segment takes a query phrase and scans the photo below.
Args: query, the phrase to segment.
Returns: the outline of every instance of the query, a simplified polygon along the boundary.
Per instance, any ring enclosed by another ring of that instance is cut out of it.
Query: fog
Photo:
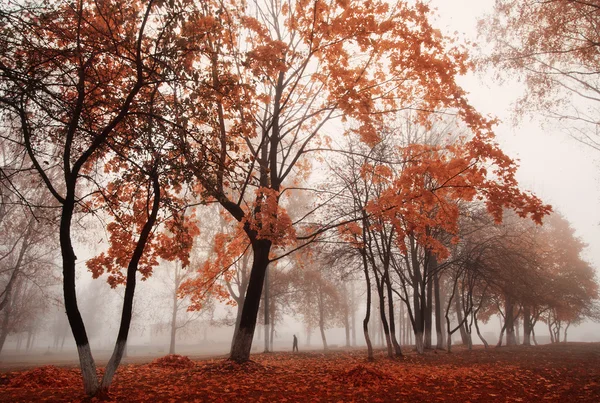
[[[493,79],[494,72],[486,69],[460,78],[460,83],[469,93],[469,99],[480,112],[499,117],[502,121],[495,130],[501,149],[509,156],[518,160],[520,167],[516,175],[522,188],[530,190],[564,217],[585,244],[582,255],[597,274],[600,266],[600,184],[598,172],[598,152],[579,143],[558,127],[534,117],[515,118],[513,112],[515,101],[524,90],[519,82],[509,80],[499,83]],[[181,263],[160,259],[147,278],[139,273],[131,324],[124,362],[143,362],[172,353],[196,357],[226,356],[230,352],[238,308],[231,296],[221,295],[240,285],[234,277],[214,279],[220,291],[211,291],[200,310],[190,311],[191,297],[178,292],[178,274],[191,280],[198,270],[217,259],[214,237],[219,233],[234,234],[237,225],[222,218],[224,211],[213,206],[199,206],[192,215],[200,222],[200,236],[195,239],[190,267],[181,269]],[[335,303],[325,303],[325,308],[335,311],[323,326],[326,345],[313,315],[316,308],[302,299],[316,283],[294,278],[282,280],[283,292],[274,296],[275,324],[265,329],[263,301],[252,345],[253,354],[265,351],[265,333],[273,333],[272,351],[291,351],[293,336],[298,336],[300,351],[366,347],[362,324],[366,311],[366,288],[358,257],[345,250],[343,258],[331,258],[343,252],[330,249],[329,241],[339,235],[333,227],[330,237],[323,242],[327,255],[305,264],[328,279],[327,286],[335,286]],[[49,271],[44,284],[31,280],[31,293],[22,292],[20,303],[33,302],[22,314],[26,321],[16,323],[7,334],[0,353],[0,370],[11,369],[40,364],[78,364],[78,353],[62,301],[60,255],[55,233],[45,238],[44,269]],[[77,298],[94,356],[103,365],[112,354],[121,319],[124,287],[121,283],[113,288],[107,283],[108,272],[94,280],[85,263],[109,249],[109,237],[105,225],[111,218],[101,213],[93,217],[82,217],[74,227],[77,281]],[[438,8],[435,24],[448,34],[457,31],[464,39],[477,40],[476,25],[478,19],[491,10],[494,1],[463,0],[459,1],[432,0],[431,4]],[[337,189],[322,179],[342,159],[327,156],[311,160],[313,172],[310,177],[298,181],[306,187],[318,188],[317,196],[301,190],[285,202],[293,219],[302,217],[322,201],[326,190]],[[395,295],[396,335],[401,345],[410,352],[416,348],[410,318]],[[600,325],[586,317],[585,321],[568,326],[568,341],[591,342],[600,340]],[[386,344],[375,290],[369,332],[375,348],[384,349]],[[276,267],[282,276],[304,270],[303,261],[314,258],[301,252],[277,260]],[[487,322],[479,324],[481,334],[491,345],[496,344],[503,325],[501,316],[493,313]],[[533,327],[537,343],[546,344],[552,341],[547,324],[540,321]],[[340,125],[340,120],[325,125],[335,144],[343,144],[347,139],[334,133]],[[460,323],[454,307],[450,305],[448,316],[452,328]],[[523,321],[515,322],[518,344],[523,342]],[[319,207],[319,218],[328,222],[334,214]],[[175,346],[172,346],[173,311],[177,311]],[[238,273],[246,269],[239,260],[230,264]],[[449,275],[444,293],[447,298],[453,289]],[[472,342],[477,345],[483,344],[473,329]],[[453,343],[461,344],[459,331],[452,334]],[[434,328],[431,340],[434,347],[438,340]],[[403,296],[407,299],[414,294],[405,290]],[[561,338],[566,328],[559,327]],[[337,237],[332,243],[342,243]]]

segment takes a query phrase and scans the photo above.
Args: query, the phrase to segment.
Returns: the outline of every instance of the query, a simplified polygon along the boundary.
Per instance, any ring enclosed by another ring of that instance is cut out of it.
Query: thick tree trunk
[[[262,239],[253,241],[252,245],[253,251],[253,263],[251,271],[238,331],[234,335],[234,342],[231,350],[230,359],[240,363],[246,362],[249,360],[253,337],[255,329],[265,275],[269,262],[269,254],[271,247],[271,241]]]
[[[436,338],[437,338],[436,345],[436,349],[445,349],[446,340],[445,337],[445,332],[443,331],[442,318],[442,308],[444,303],[441,297],[440,290],[439,274],[436,269],[433,275],[434,287],[434,296],[435,316]]]
[[[536,340],[534,327],[532,327],[531,330],[531,334],[533,342],[535,346],[538,346],[537,340]]]
[[[530,346],[531,344],[531,340],[530,342],[532,328],[531,325],[531,311],[529,306],[525,306],[523,311],[524,315],[523,320],[523,345]]]
[[[65,308],[69,323],[76,343],[85,393],[91,396],[95,395],[98,390],[98,381],[95,363],[92,356],[86,331],[77,303],[75,273],[75,265],[76,257],[74,253],[71,241],[71,225],[75,202],[75,183],[68,185],[67,196],[63,205],[60,224],[59,236],[63,267],[63,291]]]

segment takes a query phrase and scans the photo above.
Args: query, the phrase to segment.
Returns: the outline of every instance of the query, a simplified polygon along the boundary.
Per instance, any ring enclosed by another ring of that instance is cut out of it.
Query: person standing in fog
[[[293,352],[298,352],[298,340],[295,334],[293,336]]]

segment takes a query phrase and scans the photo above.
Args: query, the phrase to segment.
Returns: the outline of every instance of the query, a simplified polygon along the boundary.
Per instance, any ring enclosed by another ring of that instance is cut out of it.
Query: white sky
[[[524,121],[517,126],[513,126],[512,118],[512,104],[523,90],[518,84],[505,83],[502,87],[488,77],[471,74],[460,79],[461,84],[469,93],[470,101],[480,112],[497,116],[504,122],[496,130],[498,141],[507,155],[520,161],[518,177],[522,187],[533,191],[546,202],[550,204],[570,221],[578,236],[588,244],[585,256],[596,268],[598,274],[600,265],[600,212],[598,208],[600,201],[600,173],[598,167],[600,159],[600,152],[580,144],[558,129],[553,130],[551,125],[542,129],[538,122]],[[435,25],[444,32],[451,34],[456,31],[467,39],[477,42],[476,25],[478,19],[493,9],[494,0],[430,0],[431,7],[437,8],[438,19]],[[569,334],[575,337],[600,333],[600,324],[584,324]]]

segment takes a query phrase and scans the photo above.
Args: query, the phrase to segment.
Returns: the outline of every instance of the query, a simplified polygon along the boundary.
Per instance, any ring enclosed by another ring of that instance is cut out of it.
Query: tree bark
[[[523,327],[523,345],[530,346],[531,344],[531,340],[530,342],[532,328],[531,325],[531,311],[529,306],[525,306],[524,308]]]
[[[154,195],[151,213],[143,227],[136,245],[136,247],[128,264],[124,298],[119,331],[112,355],[106,366],[105,372],[100,387],[100,393],[103,395],[107,393],[115,373],[121,361],[126,350],[129,331],[132,317],[134,297],[136,285],[136,277],[139,263],[141,259],[150,234],[156,221],[160,205],[161,194],[160,183],[156,174],[152,176],[153,191]]]
[[[391,282],[388,275],[386,279],[386,283],[388,299],[388,309],[390,325],[390,334],[392,343],[394,350],[395,355],[398,357],[403,356],[401,348],[396,336],[396,329],[394,316],[394,312],[393,295],[392,291]]]
[[[433,314],[432,306],[433,300],[432,296],[433,290],[433,280],[428,273],[428,281],[426,289],[427,290],[425,312],[425,324],[424,347],[426,349],[432,349],[432,312]],[[430,267],[428,271],[430,273],[437,268],[432,267],[434,258],[430,255]]]
[[[350,310],[349,305],[350,305],[348,297],[348,292],[346,284],[344,282],[343,286],[344,298],[344,325],[345,333],[346,347],[350,347],[350,320],[349,316],[350,314]]]
[[[63,266],[63,290],[65,309],[67,316],[75,341],[78,353],[85,394],[92,396],[98,391],[98,381],[95,363],[92,356],[87,335],[81,314],[78,308],[76,292],[75,269],[76,256],[75,256],[71,240],[71,225],[75,204],[75,184],[72,178],[67,185],[67,195],[63,204],[60,223],[59,237]]]
[[[4,344],[8,335],[9,331],[9,324],[11,307],[10,303],[9,303],[5,305],[5,308],[3,312],[1,312],[3,317],[2,318],[2,322],[0,330],[0,353],[2,352]]]
[[[368,269],[368,265],[366,257],[366,253],[363,249],[362,253],[363,263],[363,268],[365,276],[367,296],[365,316],[363,322],[363,332],[365,337],[365,341],[367,345],[368,357],[369,362],[374,360],[373,348],[369,334],[369,323],[371,311],[371,301],[372,297],[371,292],[371,283],[369,274]]]
[[[264,343],[264,352],[270,352],[270,339],[269,328],[270,316],[269,311],[270,307],[269,276],[268,266],[265,271],[264,288],[264,332],[265,336]]]
[[[177,304],[178,299],[177,296],[177,290],[179,285],[178,276],[178,268],[176,262],[175,270],[174,289],[172,301],[172,307],[170,339],[169,354],[175,354],[175,345],[177,326],[177,313],[178,309]]]
[[[489,346],[488,342],[485,339],[482,335],[479,328],[478,323],[477,316],[475,313],[474,319],[474,323],[476,330],[478,336],[483,343],[485,348],[487,349]]]
[[[462,344],[464,345],[468,345],[468,336],[464,325],[463,318],[464,320],[463,313],[463,312],[460,295],[456,295],[455,298],[455,307],[457,318],[459,325],[459,330],[461,338]]]
[[[355,293],[355,288],[354,281],[352,281],[351,284],[351,305],[350,309],[351,313],[352,331],[352,346],[355,347],[356,345],[356,322],[355,301],[356,298]]]
[[[513,301],[510,295],[506,293],[505,298],[505,326],[504,326],[506,333],[506,342],[507,346],[512,346],[516,345],[516,341],[514,325],[514,308]]]
[[[440,291],[440,287],[439,274],[437,270],[433,273],[434,289],[434,299],[435,313],[436,341],[436,349],[445,349],[446,342],[445,333],[443,330],[442,319],[442,308],[444,303],[441,297]],[[437,266],[437,260],[436,263]]]
[[[269,254],[271,247],[271,241],[262,239],[258,240],[252,240],[253,258],[253,262],[241,317],[238,330],[234,335],[234,342],[231,350],[230,359],[239,363],[247,362],[249,359],[259,306],[266,272],[269,262]]]

